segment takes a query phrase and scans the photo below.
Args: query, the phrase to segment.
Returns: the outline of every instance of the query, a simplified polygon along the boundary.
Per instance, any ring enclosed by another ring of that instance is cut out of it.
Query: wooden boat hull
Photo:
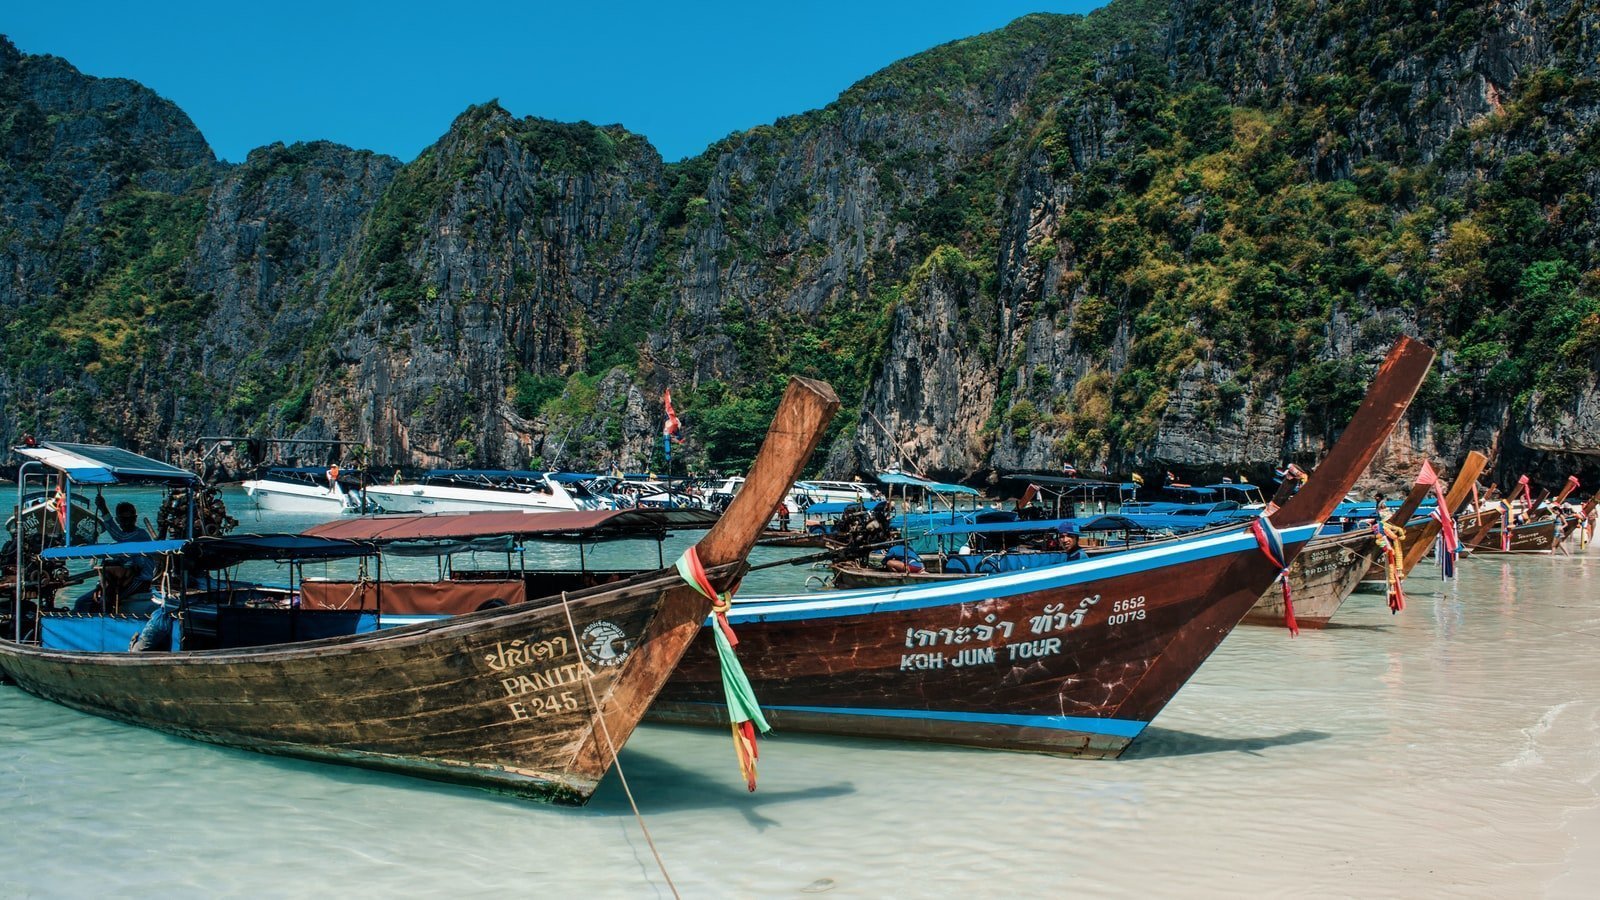
[[[595,705],[584,682],[600,702],[611,734],[620,746],[705,614],[704,600],[674,575],[653,574],[630,583],[569,595],[572,625],[559,599],[519,605],[376,633],[255,649],[172,653],[76,653],[0,642],[0,671],[30,693],[83,711],[207,742],[269,753],[344,763],[481,786],[516,794],[572,804],[584,803],[610,764],[611,753],[595,723]]]
[[[826,548],[832,546],[825,535],[801,531],[766,530],[757,541],[757,545],[771,547],[816,548]]]
[[[1290,567],[1289,579],[1296,624],[1304,628],[1321,628],[1326,626],[1342,603],[1354,592],[1380,552],[1375,535],[1367,531],[1356,531],[1337,535],[1314,538],[1296,557]],[[1281,585],[1275,583],[1267,589],[1240,624],[1283,627],[1285,623],[1285,605]]]
[[[1558,543],[1557,520],[1552,518],[1514,527],[1512,531],[1509,548],[1502,548],[1502,529],[1498,527],[1491,528],[1480,543],[1473,550],[1473,554],[1551,554]]]
[[[1355,417],[1317,471],[1291,499],[1283,489],[1269,517],[1189,538],[1140,546],[1076,562],[927,586],[810,595],[737,604],[729,616],[740,635],[739,655],[756,693],[776,728],[911,739],[1079,756],[1117,757],[1146,727],[1314,535],[1399,421],[1432,361],[1432,350],[1403,337],[1387,357]],[[691,646],[651,711],[662,720],[704,724],[723,721],[726,714],[718,662],[708,633]]]
[[[900,587],[944,583],[978,576],[973,573],[948,573],[928,571],[918,573],[896,572],[850,563],[838,563],[833,566],[833,586],[842,589],[866,589],[888,587]]]
[[[912,588],[863,591],[737,603],[730,617],[739,635],[739,656],[770,721],[778,729],[921,740],[1079,756],[1117,756],[1145,727],[1250,608],[1277,576],[1248,530],[1237,528],[1187,541],[1168,542],[1075,563]],[[693,643],[649,714],[655,720],[700,724],[723,722],[720,671],[709,632]],[[1306,525],[1283,534],[1290,553],[1309,540],[1316,528]]]

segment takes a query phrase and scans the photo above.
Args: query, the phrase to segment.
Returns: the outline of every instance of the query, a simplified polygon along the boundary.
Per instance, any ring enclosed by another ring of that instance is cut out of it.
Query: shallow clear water
[[[1586,557],[1466,560],[1459,583],[1442,584],[1426,564],[1408,583],[1410,606],[1392,617],[1378,594],[1356,594],[1325,633],[1248,628],[1235,631],[1121,761],[1086,761],[919,745],[777,734],[764,740],[759,792],[746,794],[725,732],[644,726],[621,753],[622,766],[674,882],[685,896],[1088,894],[1092,896],[1278,894],[1353,895],[1590,895],[1600,846],[1600,596],[1600,550]],[[0,859],[0,896],[173,895],[548,895],[655,896],[669,893],[614,772],[585,810],[567,810],[401,777],[216,748],[104,721],[0,687]],[[797,585],[805,570],[777,569],[762,590]],[[244,529],[286,530],[293,521],[240,516]]]

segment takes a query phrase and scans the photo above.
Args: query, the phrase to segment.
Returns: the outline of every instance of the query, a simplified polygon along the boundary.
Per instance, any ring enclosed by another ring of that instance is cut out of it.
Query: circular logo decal
[[[631,650],[625,634],[621,627],[607,620],[601,620],[588,625],[581,634],[582,655],[592,664],[602,667],[611,667],[619,665],[626,660]]]

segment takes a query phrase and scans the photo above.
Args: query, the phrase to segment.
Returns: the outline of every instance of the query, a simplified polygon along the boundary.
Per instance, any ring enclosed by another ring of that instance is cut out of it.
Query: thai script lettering
[[[570,652],[570,645],[566,637],[557,636],[546,640],[534,642],[521,639],[513,640],[508,645],[497,641],[496,652],[484,658],[489,668],[496,672],[505,672],[511,669],[530,665],[563,656]]]

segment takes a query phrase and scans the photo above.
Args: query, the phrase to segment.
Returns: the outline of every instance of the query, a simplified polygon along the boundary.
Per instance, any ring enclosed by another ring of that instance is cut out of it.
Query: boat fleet
[[[1235,626],[1323,627],[1364,583],[1403,610],[1405,577],[1431,550],[1447,572],[1470,555],[1566,553],[1592,539],[1600,493],[1576,505],[1577,481],[1537,497],[1526,478],[1506,498],[1478,488],[1487,459],[1473,453],[1448,480],[1427,463],[1396,508],[1345,499],[1405,411],[1434,359],[1426,345],[1401,338],[1334,447],[1312,471],[1287,473],[1271,498],[1242,482],[1168,491],[1169,500],[1136,501],[1118,485],[1067,476],[1029,476],[1022,498],[1009,511],[982,504],[973,489],[890,471],[875,485],[800,479],[839,401],[827,384],[794,378],[748,476],[687,484],[575,473],[442,469],[383,486],[333,469],[270,468],[243,488],[263,508],[327,513],[327,520],[296,534],[228,534],[193,472],[110,447],[49,442],[17,448],[21,465],[0,608],[0,676],[30,693],[88,712],[213,743],[458,782],[569,805],[585,803],[638,723],[647,719],[731,728],[741,776],[755,790],[758,735],[769,728],[1111,758],[1133,743]],[[800,526],[782,534],[816,538],[817,590],[772,597],[734,596],[754,548],[793,510]],[[656,537],[656,554],[625,570],[552,571],[529,568],[523,546],[540,541],[594,542]],[[153,484],[168,491],[157,535],[103,504],[101,489]],[[437,557],[437,579],[385,579],[382,559],[396,555]],[[269,585],[240,576],[243,562],[286,562],[287,581]],[[306,577],[304,562],[354,559],[358,574],[338,579]],[[705,533],[680,559],[665,559],[661,539],[684,530]]]

